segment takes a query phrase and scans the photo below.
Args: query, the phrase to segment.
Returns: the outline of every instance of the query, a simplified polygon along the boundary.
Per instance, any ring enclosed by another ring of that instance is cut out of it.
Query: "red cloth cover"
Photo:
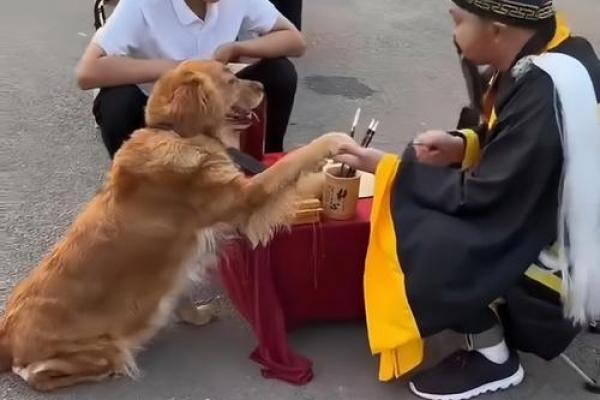
[[[252,250],[245,242],[232,243],[225,252],[226,256],[219,268],[222,282],[234,305],[251,326],[259,343],[250,358],[263,365],[262,373],[264,377],[280,379],[293,384],[305,384],[312,379],[312,364],[310,360],[292,350],[287,341],[286,332],[310,322],[350,320],[364,318],[364,308],[362,281],[369,231],[370,200],[360,200],[356,218],[350,221],[325,221],[319,224],[296,226],[288,232],[280,232],[269,245]],[[266,155],[264,162],[269,166],[282,155]]]

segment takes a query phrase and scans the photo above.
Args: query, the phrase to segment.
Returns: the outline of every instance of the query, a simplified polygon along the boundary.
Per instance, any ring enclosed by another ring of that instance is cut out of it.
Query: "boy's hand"
[[[451,135],[444,131],[428,131],[417,136],[413,143],[418,161],[427,164],[437,166],[448,166],[459,163],[463,161],[465,146],[464,140],[459,137]]]
[[[214,59],[221,62],[225,64],[232,62],[237,62],[241,56],[239,48],[239,44],[235,42],[231,42],[233,43],[228,43],[221,46],[215,51],[214,55]]]
[[[355,169],[371,173],[374,173],[380,161],[384,154],[382,151],[370,148],[364,148],[356,144],[345,144],[340,147],[337,155],[334,157],[334,161],[343,163]]]

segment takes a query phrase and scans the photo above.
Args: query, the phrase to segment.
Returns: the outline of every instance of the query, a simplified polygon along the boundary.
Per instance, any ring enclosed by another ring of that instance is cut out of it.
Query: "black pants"
[[[270,0],[282,14],[296,26],[299,31],[301,29],[302,11],[302,0]]]
[[[293,105],[297,86],[297,74],[294,66],[287,58],[261,60],[238,73],[239,78],[259,81],[264,85],[267,102],[267,113],[265,147],[266,152],[281,152],[283,148],[283,142]],[[103,141],[111,158],[135,130],[144,126],[144,109],[148,98],[135,84],[115,87],[102,88],[94,101],[93,113],[101,131]]]
[[[481,312],[477,313],[460,324],[452,329],[455,331],[462,334],[479,334],[488,330],[499,324],[499,321],[497,316],[491,308],[485,307]]]

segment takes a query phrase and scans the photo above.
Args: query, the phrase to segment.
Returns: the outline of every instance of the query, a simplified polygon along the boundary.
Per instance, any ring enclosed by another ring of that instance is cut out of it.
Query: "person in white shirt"
[[[237,74],[242,78],[259,81],[264,84],[267,100],[267,131],[265,149],[268,153],[282,151],[284,137],[293,105],[297,83],[297,76],[294,66],[286,57],[301,56],[305,50],[305,42],[296,27],[278,12],[274,5],[267,0],[121,0],[104,26],[100,28],[84,52],[77,69],[77,83],[83,90],[101,88],[94,102],[93,112],[101,131],[104,143],[111,157],[134,130],[143,126],[144,107],[154,82],[164,73],[183,61],[193,59],[214,59],[226,63],[243,58],[260,59]]]

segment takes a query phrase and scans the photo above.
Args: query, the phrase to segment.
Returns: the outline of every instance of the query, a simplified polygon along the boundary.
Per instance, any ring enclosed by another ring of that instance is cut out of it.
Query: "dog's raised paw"
[[[334,132],[330,132],[319,137],[313,142],[324,146],[323,149],[325,157],[330,157],[337,154],[340,150],[342,146],[347,145],[352,145],[356,143],[350,136],[344,133]]]

